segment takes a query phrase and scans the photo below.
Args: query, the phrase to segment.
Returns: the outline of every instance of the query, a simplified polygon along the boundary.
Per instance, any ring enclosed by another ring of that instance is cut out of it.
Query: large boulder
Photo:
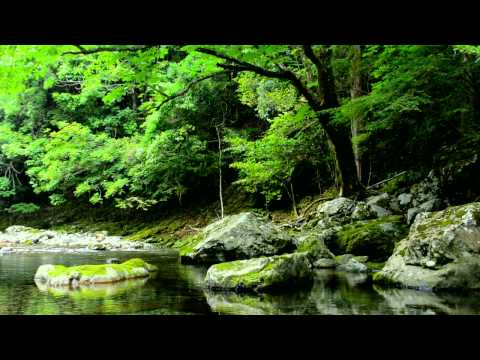
[[[290,288],[297,285],[304,285],[312,282],[313,274],[309,260],[305,253],[294,253],[268,257],[263,257],[246,260],[240,260],[212,265],[208,270],[205,279],[205,284],[207,288],[214,289],[240,291],[254,291],[261,292],[286,288]]]
[[[358,201],[356,204],[354,209],[351,215],[351,220],[355,221],[359,220],[363,220],[375,218],[377,214],[376,213],[367,203],[362,201]]]
[[[392,215],[393,212],[399,212],[399,208],[396,203],[392,205],[392,201],[397,199],[390,198],[388,194],[384,193],[379,195],[367,198],[366,201],[356,201],[351,199],[340,197],[330,201],[325,202],[319,205],[317,209],[316,220],[316,229],[325,229],[340,225],[344,225],[355,221],[372,219],[386,217]],[[392,206],[397,210],[391,211]]]
[[[392,254],[396,242],[400,241],[403,237],[407,235],[407,228],[401,216],[390,216],[377,219],[362,221],[358,221],[351,224],[347,224],[340,228],[330,237],[325,238],[325,243],[332,252],[336,254],[343,254],[348,253],[367,256],[373,261],[384,261]]]
[[[223,219],[213,223],[204,228],[197,236],[197,243],[189,252],[182,254],[182,262],[197,263],[215,263],[243,259],[255,258],[256,257],[277,255],[295,250],[294,238],[281,231],[270,222],[262,220],[253,214],[248,212],[235,215],[228,216]]]
[[[327,228],[331,225],[336,224],[343,224],[349,222],[352,214],[355,209],[355,201],[344,197],[341,197],[325,202],[319,205],[317,209],[317,216],[319,219],[319,227]]]
[[[345,261],[345,262],[341,263],[337,266],[337,270],[339,271],[343,271],[355,273],[366,273],[368,270],[367,266],[353,257],[352,257]]]
[[[412,224],[415,219],[416,215],[423,212],[429,212],[433,211],[438,210],[442,207],[442,202],[439,198],[433,197],[431,199],[424,202],[415,207],[408,209],[407,214],[407,222],[408,224]]]
[[[66,267],[62,265],[52,265],[50,264],[42,265],[38,268],[34,278],[36,282],[49,287],[63,286],[76,287],[87,284],[108,283],[112,283],[124,280],[146,277],[158,269],[153,265],[149,264],[141,259],[131,259],[120,264],[81,265],[70,267]]]
[[[456,288],[467,289],[480,289],[480,202],[448,208],[442,211],[434,212],[426,212],[418,214],[410,230],[409,236],[400,242],[382,270],[374,275],[374,281],[381,283],[413,288],[428,289],[452,289]]]
[[[400,194],[398,198],[400,202],[402,209],[407,212],[407,223],[410,224],[415,220],[416,215],[423,212],[428,212],[440,210],[444,207],[444,203],[442,200],[442,186],[440,178],[436,175],[434,171],[431,171],[425,179],[418,183],[411,186],[409,193]]]
[[[296,238],[297,252],[306,253],[309,260],[314,268],[331,268],[336,266],[334,256],[325,244],[325,240],[333,237],[340,227],[334,227],[317,232],[313,232],[302,235]]]
[[[375,217],[379,218],[388,216],[393,214],[389,209],[392,202],[392,198],[386,193],[382,193],[382,194],[370,197],[366,199],[366,204],[375,215]]]

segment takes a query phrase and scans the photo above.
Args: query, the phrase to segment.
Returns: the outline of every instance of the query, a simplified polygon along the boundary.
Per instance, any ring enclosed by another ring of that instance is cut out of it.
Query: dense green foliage
[[[474,164],[480,139],[480,51],[478,46],[361,46],[361,57],[356,60],[353,46],[313,46],[311,55],[306,47],[281,45],[269,46],[81,46],[9,46],[0,46],[0,208],[10,212],[27,213],[38,211],[38,205],[82,201],[97,206],[115,205],[120,208],[148,209],[154,206],[183,204],[186,199],[217,198],[220,180],[225,186],[232,184],[256,195],[266,205],[279,201],[295,202],[295,198],[319,193],[348,181],[342,165],[351,160],[339,152],[338,134],[349,133],[355,119],[362,119],[359,131],[344,144],[357,146],[363,170],[360,180],[366,186],[405,170],[413,174],[427,173],[432,167],[443,169]],[[354,86],[361,90],[353,96]]]

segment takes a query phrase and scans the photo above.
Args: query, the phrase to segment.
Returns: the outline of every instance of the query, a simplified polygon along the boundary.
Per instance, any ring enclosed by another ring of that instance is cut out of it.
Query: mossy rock
[[[422,213],[417,216],[408,236],[397,245],[393,254],[388,260],[382,270],[374,276],[374,281],[384,285],[397,285],[405,287],[437,290],[456,289],[480,289],[480,203],[478,202],[448,208],[442,211]]]
[[[263,257],[246,260],[240,260],[213,265],[208,270],[205,279],[205,284],[207,288],[214,289],[240,291],[256,291],[260,292],[278,290],[288,288],[299,285],[311,284],[313,277],[311,266],[306,253],[296,253],[267,257]]]
[[[402,216],[389,216],[384,218],[365,221],[358,221],[344,226],[337,232],[335,237],[326,244],[336,254],[349,253],[356,255],[363,255],[368,256],[371,261],[380,262],[385,261],[393,252],[395,244],[407,235],[408,231],[408,227],[404,224]]]
[[[189,239],[188,244],[181,246],[182,261],[185,263],[204,263],[209,264],[244,259],[248,259],[263,256],[272,256],[290,252],[295,250],[294,238],[280,230],[270,222],[262,219],[250,212],[246,212],[229,216],[210,224],[204,228],[196,235]]]
[[[153,265],[149,264],[141,259],[135,258],[120,264],[81,265],[70,267],[66,267],[62,265],[41,265],[37,270],[35,276],[35,280],[48,286],[68,286],[75,287],[84,284],[107,283],[112,283],[124,280],[146,277],[158,269]]]

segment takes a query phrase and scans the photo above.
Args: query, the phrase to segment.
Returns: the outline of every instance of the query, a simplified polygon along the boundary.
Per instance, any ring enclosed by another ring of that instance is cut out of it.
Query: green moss
[[[251,289],[255,287],[260,284],[268,286],[268,276],[270,271],[277,265],[280,260],[279,258],[270,258],[269,261],[255,271],[252,271],[246,274],[236,276],[232,276],[229,280],[233,288],[234,287],[241,287]],[[214,267],[220,271],[235,271],[243,269],[246,260],[238,260],[216,264],[211,267]]]
[[[155,271],[156,267],[147,263],[141,259],[135,258],[120,264],[110,264],[88,265],[82,265],[70,267],[66,267],[62,265],[55,265],[48,273],[49,278],[54,278],[62,276],[71,276],[75,273],[79,273],[81,277],[91,278],[89,277],[107,275],[109,268],[126,275],[131,275],[136,268],[145,268],[149,271]]]
[[[154,225],[148,226],[142,229],[127,237],[127,240],[134,241],[143,240],[152,237],[156,236],[164,230],[165,228],[164,224],[158,224]]]
[[[374,282],[383,286],[390,286],[395,287],[399,286],[399,283],[391,278],[391,277],[385,275],[381,271],[373,274],[372,277],[373,282]]]
[[[403,218],[400,216],[389,216],[383,218],[366,221],[359,221],[345,226],[336,234],[336,238],[333,245],[333,251],[339,253],[350,253],[356,255],[366,255],[373,261],[384,261],[392,254],[394,247],[396,241],[401,239],[407,235],[408,227],[402,223]],[[385,232],[382,228],[382,224],[392,223],[394,227],[394,232]]]
[[[30,246],[34,244],[33,241],[34,240],[28,239],[24,241],[25,246],[26,245],[29,245]]]
[[[173,249],[174,248],[179,249],[180,253],[181,256],[186,255],[192,252],[195,246],[203,240],[203,237],[201,233],[199,233],[194,235],[188,236],[183,239],[179,240],[172,244]]]
[[[417,225],[416,229],[420,234],[429,230],[429,229],[447,227],[453,224],[466,214],[465,205],[461,205],[457,206],[451,207],[439,212],[435,212],[430,215],[424,224]],[[480,218],[480,213],[474,213],[474,218]]]
[[[385,263],[386,262],[367,262],[367,266],[368,270],[372,271],[376,271],[380,270],[384,267]]]

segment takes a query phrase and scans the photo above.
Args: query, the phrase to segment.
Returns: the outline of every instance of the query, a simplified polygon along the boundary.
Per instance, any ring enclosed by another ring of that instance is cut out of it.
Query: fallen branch
[[[371,185],[365,188],[368,189],[369,189],[377,186],[389,181],[393,180],[393,179],[398,177],[406,173],[406,171],[403,171],[399,173],[390,178],[383,180],[375,184]]]
[[[325,197],[317,199],[316,200],[312,202],[303,210],[302,209],[302,214],[305,215],[310,208],[314,205],[322,201],[325,201],[332,200],[336,197]]]

